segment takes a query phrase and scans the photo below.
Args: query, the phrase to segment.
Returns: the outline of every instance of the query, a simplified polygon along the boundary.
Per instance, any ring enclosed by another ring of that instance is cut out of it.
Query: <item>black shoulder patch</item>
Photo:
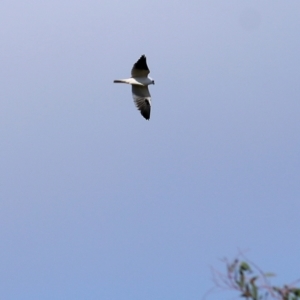
[[[138,61],[134,64],[134,69],[145,70],[149,71],[147,70],[149,70],[146,62],[146,56],[144,55],[142,55]]]

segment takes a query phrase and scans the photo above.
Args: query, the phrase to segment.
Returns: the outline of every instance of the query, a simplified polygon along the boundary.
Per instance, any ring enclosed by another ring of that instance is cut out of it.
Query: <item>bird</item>
[[[155,84],[154,80],[150,77],[148,75],[150,72],[149,68],[148,68],[145,55],[142,55],[138,60],[133,66],[131,72],[131,77],[126,79],[122,79],[114,80],[114,83],[124,83],[132,85],[132,96],[135,104],[137,108],[145,119],[148,120],[150,119],[151,105],[151,96],[147,85]]]

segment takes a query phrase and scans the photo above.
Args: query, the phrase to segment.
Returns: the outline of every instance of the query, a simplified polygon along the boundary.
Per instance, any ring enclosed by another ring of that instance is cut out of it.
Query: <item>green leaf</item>
[[[240,274],[240,280],[238,280],[236,281],[240,288],[243,289],[244,287],[245,281],[245,277],[242,271]]]
[[[252,295],[249,288],[248,284],[246,284],[244,294],[243,292],[243,297],[247,298],[251,297],[252,299]]]
[[[258,289],[256,285],[255,286],[255,281],[258,277],[256,276],[250,279],[251,288],[251,292],[253,300],[258,300]]]
[[[241,262],[240,265],[240,271],[251,271],[250,266],[249,267],[248,263],[244,262]]]
[[[295,288],[296,289],[293,289],[292,293],[293,291],[293,293],[296,297],[300,297],[300,287],[299,289]]]

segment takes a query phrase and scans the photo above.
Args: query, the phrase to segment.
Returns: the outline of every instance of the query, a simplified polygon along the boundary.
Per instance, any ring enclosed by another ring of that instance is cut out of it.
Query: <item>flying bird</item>
[[[145,55],[142,55],[139,59],[133,66],[131,73],[131,78],[125,79],[114,80],[114,83],[124,83],[132,85],[132,94],[134,102],[138,110],[140,110],[141,114],[146,120],[150,120],[151,104],[151,96],[147,85],[154,84],[154,80],[150,77],[148,75],[150,72],[149,68],[148,68]]]

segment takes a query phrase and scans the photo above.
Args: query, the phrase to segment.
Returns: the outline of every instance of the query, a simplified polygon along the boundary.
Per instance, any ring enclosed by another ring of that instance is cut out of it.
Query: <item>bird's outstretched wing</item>
[[[134,64],[132,69],[131,72],[131,76],[134,77],[147,77],[147,76],[150,72],[149,68],[148,68],[146,60],[146,56],[144,55],[142,55],[138,61]]]
[[[143,117],[147,120],[151,119],[150,118],[151,106],[151,97],[147,86],[132,85],[132,95],[136,106],[140,111]]]

